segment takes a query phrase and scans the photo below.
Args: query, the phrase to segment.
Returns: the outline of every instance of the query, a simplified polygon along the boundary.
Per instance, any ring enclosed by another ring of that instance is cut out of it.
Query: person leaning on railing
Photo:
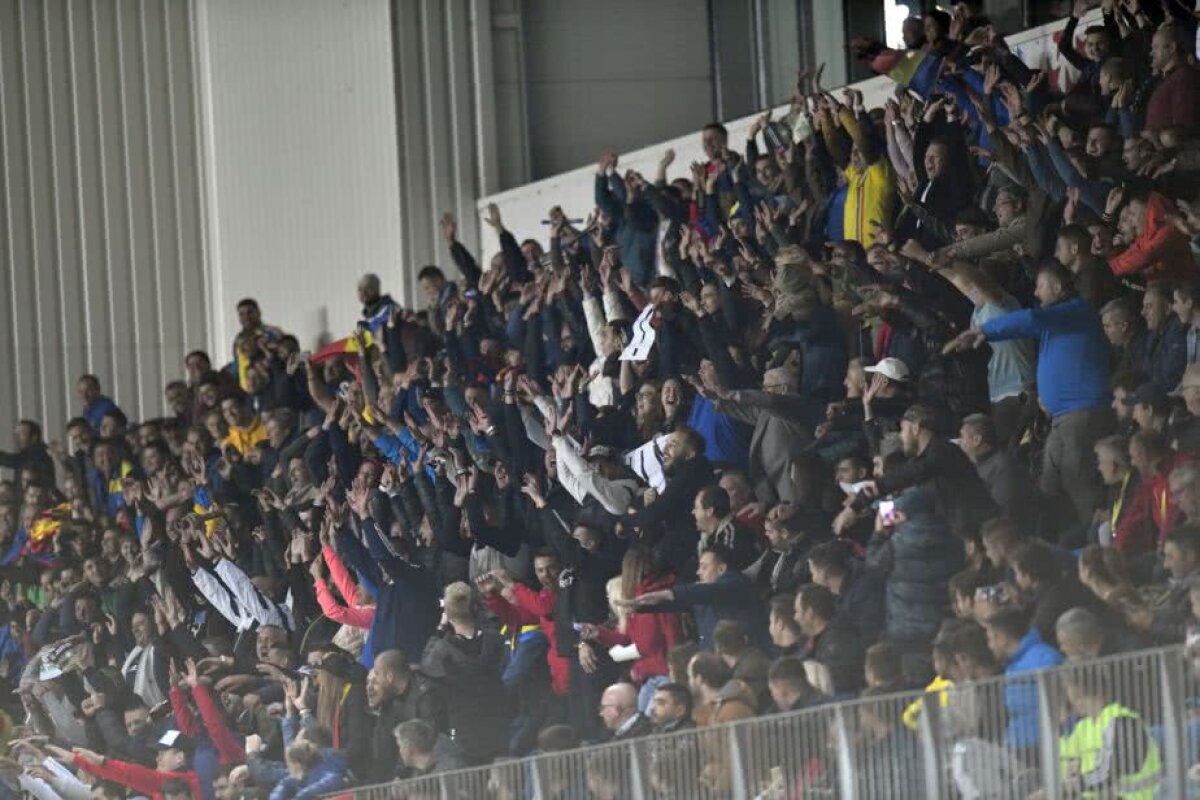
[[[1061,739],[1059,747],[1060,769],[1065,794],[1086,797],[1118,797],[1124,800],[1153,800],[1162,777],[1162,763],[1157,742],[1136,713],[1116,700],[1111,675],[1102,668],[1085,665],[1069,671],[1065,677],[1066,695],[1072,710],[1079,718],[1069,733]]]

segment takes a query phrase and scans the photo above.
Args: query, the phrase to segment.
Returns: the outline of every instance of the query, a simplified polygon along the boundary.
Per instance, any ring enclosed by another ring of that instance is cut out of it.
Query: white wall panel
[[[67,417],[79,410],[73,389],[77,375],[92,371],[133,418],[158,416],[163,412],[162,384],[181,373],[185,351],[208,342],[208,320],[203,289],[203,257],[191,22],[187,2],[171,0],[0,0],[0,335],[0,374],[18,376],[0,386],[0,428],[23,416],[41,420],[52,438],[58,436]]]
[[[246,295],[259,299],[265,321],[297,333],[306,348],[324,336],[341,337],[351,330],[358,311],[354,290],[357,277],[366,271],[381,274],[386,290],[402,296],[399,176],[389,3],[385,0],[253,0],[195,0],[205,125],[209,248],[214,347],[225,361],[237,326],[235,303]]]

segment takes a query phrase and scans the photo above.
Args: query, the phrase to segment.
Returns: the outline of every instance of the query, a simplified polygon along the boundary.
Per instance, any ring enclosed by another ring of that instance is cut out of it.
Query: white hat
[[[888,357],[883,359],[873,366],[864,367],[864,371],[870,373],[878,373],[883,375],[893,381],[904,382],[908,380],[910,376],[910,371],[906,364],[899,359],[892,357]]]

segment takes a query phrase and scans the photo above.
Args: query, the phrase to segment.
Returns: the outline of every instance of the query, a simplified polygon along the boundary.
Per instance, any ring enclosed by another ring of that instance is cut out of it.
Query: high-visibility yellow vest
[[[1065,774],[1072,762],[1078,762],[1080,776],[1085,776],[1095,770],[1106,748],[1105,733],[1118,718],[1140,719],[1135,712],[1117,703],[1110,703],[1096,718],[1086,717],[1076,724],[1069,735],[1060,739],[1060,763]],[[1136,772],[1126,775],[1110,785],[1115,786],[1118,797],[1124,800],[1153,800],[1156,789],[1162,778],[1162,765],[1157,744],[1147,730],[1146,737],[1148,748],[1142,764]],[[1085,798],[1102,797],[1102,792],[1085,790],[1081,796]],[[1120,759],[1124,756],[1120,753],[1108,753],[1108,757]]]

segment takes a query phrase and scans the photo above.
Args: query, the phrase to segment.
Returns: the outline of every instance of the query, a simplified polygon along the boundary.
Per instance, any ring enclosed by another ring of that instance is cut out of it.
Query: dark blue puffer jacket
[[[892,641],[910,642],[931,640],[937,633],[940,623],[949,613],[948,581],[963,567],[963,547],[961,541],[953,535],[946,520],[936,513],[937,498],[931,487],[916,487],[906,491],[895,499],[895,509],[904,515],[904,521],[896,526],[889,536],[874,535],[868,545],[868,567],[885,582],[885,638]]]

